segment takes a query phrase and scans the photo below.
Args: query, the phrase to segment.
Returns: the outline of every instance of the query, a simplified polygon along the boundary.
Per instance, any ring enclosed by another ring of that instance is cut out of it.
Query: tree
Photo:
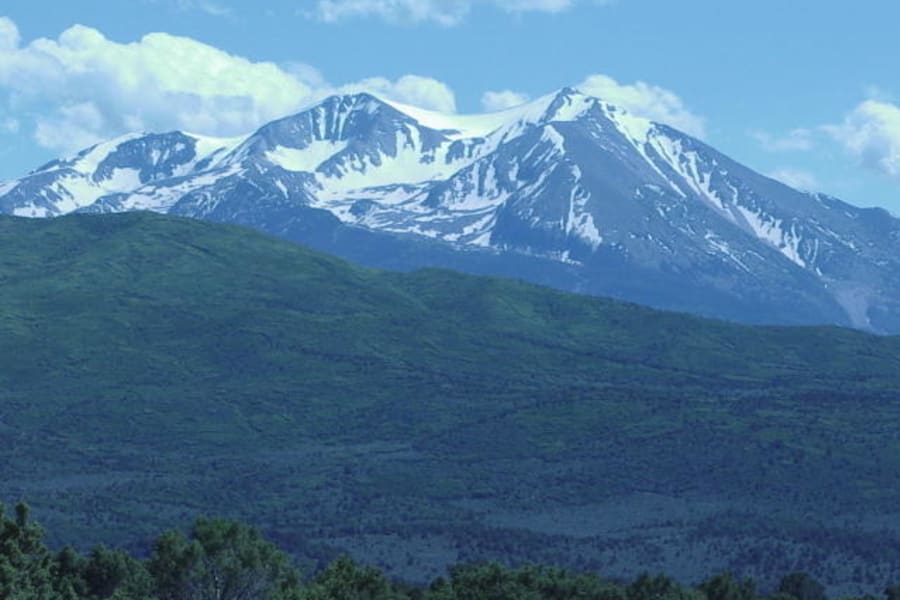
[[[56,555],[54,573],[54,588],[64,597],[71,597],[84,598],[88,597],[87,585],[84,580],[83,573],[86,560],[70,546],[66,546]]]
[[[10,519],[5,516],[2,505],[0,505],[0,598],[7,600],[55,600],[66,597],[59,594],[54,587],[54,560],[43,542],[43,530],[38,526],[29,522],[29,509],[23,502],[16,506],[14,519]]]
[[[824,586],[814,579],[809,574],[802,572],[794,572],[783,577],[780,582],[777,591],[782,594],[788,595],[797,600],[827,600]]]
[[[626,588],[627,600],[699,600],[700,594],[693,590],[684,588],[672,579],[664,575],[652,576],[648,574],[642,574]]]
[[[316,577],[307,593],[306,598],[310,600],[392,600],[400,597],[394,591],[382,572],[374,568],[357,565],[353,560],[346,556],[341,556],[330,564],[325,570]]]
[[[517,581],[513,572],[494,562],[489,563],[461,565],[451,568],[450,573],[450,579],[452,590],[452,597],[456,600],[535,600],[540,598],[539,594],[521,581]]]
[[[739,580],[729,573],[717,575],[705,581],[698,587],[706,596],[710,600],[755,600],[756,596],[756,584],[752,579],[748,578]]]
[[[82,576],[89,597],[100,599],[114,598],[119,596],[137,600],[151,597],[153,589],[153,582],[145,566],[140,562],[124,552],[116,550],[111,550],[102,545],[93,549],[85,561],[82,571]]]
[[[149,570],[155,581],[155,592],[160,600],[285,600],[300,598],[300,577],[286,555],[269,542],[265,541],[256,530],[234,522],[218,519],[201,518],[194,524],[189,538],[179,531],[171,531],[162,535],[157,541],[149,563]]]
[[[510,569],[496,563],[491,562],[462,565],[451,568],[449,582],[439,578],[431,585],[427,598],[433,600],[625,600],[625,594],[623,590],[610,584],[591,574],[574,574],[565,570],[540,566],[527,566],[516,569]]]

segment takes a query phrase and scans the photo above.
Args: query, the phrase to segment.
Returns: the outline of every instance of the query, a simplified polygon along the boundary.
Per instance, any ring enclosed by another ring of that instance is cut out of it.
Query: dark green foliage
[[[625,600],[627,594],[620,588],[608,583],[593,575],[585,574],[573,574],[564,570],[537,566],[528,566],[518,569],[508,569],[496,563],[482,563],[456,566],[451,568],[449,581],[441,579],[433,583],[428,597],[437,600],[562,600],[566,599],[581,600]]]
[[[750,579],[737,580],[732,574],[727,573],[715,576],[705,581],[698,587],[705,595],[708,600],[752,600],[757,597],[755,582]]]
[[[54,587],[66,597],[88,598],[93,595],[89,590],[88,584],[85,580],[84,571],[88,560],[82,556],[71,546],[66,546],[55,556],[55,569],[54,573],[55,579]]]
[[[111,550],[102,545],[91,550],[83,567],[83,577],[86,585],[88,597],[97,599],[114,598],[133,598],[137,600],[152,597],[154,588],[152,579],[144,564],[121,550]]]
[[[55,580],[53,559],[51,554],[43,543],[43,530],[29,521],[29,510],[26,504],[21,503],[16,506],[14,519],[6,517],[0,504],[0,598],[7,600],[54,600],[67,597],[56,593]]]
[[[755,583],[750,579],[737,580],[729,574],[714,575],[695,588],[685,587],[667,575],[641,575],[629,584],[617,584],[590,573],[575,573],[562,569],[532,565],[511,569],[497,563],[461,564],[450,568],[448,577],[438,577],[427,587],[390,582],[379,569],[358,564],[346,556],[339,557],[304,584],[288,557],[253,529],[234,521],[204,518],[197,520],[187,536],[178,531],[168,531],[157,538],[152,556],[144,562],[124,552],[96,546],[86,557],[67,547],[53,556],[43,543],[40,528],[29,522],[27,508],[20,504],[15,521],[0,515],[2,581],[1,600],[98,600],[106,597],[116,600],[765,600],[828,600],[821,586],[804,573],[792,573],[782,578],[777,593],[765,598],[756,593]],[[895,600],[897,585],[885,589],[886,600]],[[856,600],[875,600],[870,595]]]
[[[796,600],[826,600],[826,594],[824,586],[817,581],[808,574],[803,572],[794,572],[783,577],[780,582],[778,588],[779,593],[790,597]]]
[[[626,588],[627,600],[702,600],[702,596],[696,591],[684,587],[670,577],[660,574],[653,576],[643,573]]]
[[[30,497],[49,527],[54,548],[73,543],[80,551],[97,544],[147,550],[160,529],[190,524],[201,513],[242,519],[273,534],[292,553],[320,567],[343,551],[392,575],[423,584],[455,562],[497,560],[509,564],[537,562],[631,578],[641,569],[671,572],[687,582],[726,568],[744,575],[806,570],[829,585],[846,585],[850,591],[879,590],[900,571],[900,541],[895,492],[900,471],[900,340],[832,328],[753,328],[662,312],[603,299],[579,297],[516,282],[431,270],[405,274],[374,272],[239,228],[144,214],[129,214],[40,220],[0,219],[0,498]]]
[[[358,565],[348,557],[344,556],[334,561],[314,579],[304,597],[307,600],[393,600],[404,597],[394,591],[392,586],[387,580],[382,572],[377,569]]]
[[[154,590],[159,600],[288,600],[296,597],[299,577],[287,556],[270,543],[262,539],[257,530],[222,519],[204,519],[197,520],[188,539],[179,531],[171,531],[159,537],[147,568],[155,581]]]

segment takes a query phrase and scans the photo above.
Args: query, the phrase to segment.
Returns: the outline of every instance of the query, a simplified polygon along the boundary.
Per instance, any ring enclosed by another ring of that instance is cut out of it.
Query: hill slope
[[[516,282],[431,270],[405,274],[375,272],[243,229],[149,214],[132,214],[0,221],[0,499],[30,498],[40,519],[67,541],[140,544],[164,525],[205,512],[243,517],[265,527],[301,556],[322,557],[343,548],[409,579],[425,580],[447,563],[489,556],[560,563],[619,575],[660,568],[690,578],[695,564],[761,574],[806,567],[840,589],[867,589],[900,572],[900,540],[894,490],[900,478],[900,340],[833,328],[752,328],[569,294]],[[877,565],[869,572],[853,572],[862,561]]]

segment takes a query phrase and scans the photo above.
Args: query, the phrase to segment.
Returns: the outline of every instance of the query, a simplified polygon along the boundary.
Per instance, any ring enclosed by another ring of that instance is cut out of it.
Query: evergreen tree
[[[797,600],[827,600],[825,589],[822,585],[808,574],[803,572],[794,572],[783,577],[780,582],[778,588],[778,592],[791,597]]]
[[[626,590],[627,600],[699,600],[703,596],[696,591],[684,588],[674,580],[662,574],[654,576],[647,574],[641,574]]]
[[[7,518],[0,504],[0,598],[7,600],[69,600],[65,596],[61,596],[54,587],[54,559],[43,542],[43,530],[35,524],[29,522],[29,509],[23,502],[16,506],[14,519]]]
[[[751,579],[747,578],[742,580],[738,580],[729,573],[715,575],[702,583],[699,588],[706,596],[710,600],[753,600],[757,597],[755,582]]]
[[[196,521],[189,539],[176,530],[162,535],[158,540],[149,563],[149,570],[154,580],[155,593],[160,600],[288,600],[300,597],[300,578],[287,556],[270,543],[264,540],[256,530],[231,521],[204,518]]]
[[[342,556],[333,562],[320,574],[315,578],[306,596],[307,600],[392,600],[402,598],[394,590],[381,571],[377,569],[358,565],[348,557]]]

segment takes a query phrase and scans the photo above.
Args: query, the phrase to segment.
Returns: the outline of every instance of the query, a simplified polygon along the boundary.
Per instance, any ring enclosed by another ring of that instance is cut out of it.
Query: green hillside
[[[644,568],[694,577],[693,565],[729,568],[752,576],[806,569],[841,591],[876,586],[900,574],[900,510],[895,505],[900,466],[900,340],[833,328],[750,328],[569,294],[515,282],[436,271],[399,274],[370,271],[247,230],[144,213],[40,220],[0,219],[0,500],[27,499],[59,543],[111,543],[139,548],[161,529],[204,513],[233,516],[254,523],[301,557],[325,560],[341,549],[407,580],[426,581],[448,564],[474,559],[534,560],[630,577]]]

